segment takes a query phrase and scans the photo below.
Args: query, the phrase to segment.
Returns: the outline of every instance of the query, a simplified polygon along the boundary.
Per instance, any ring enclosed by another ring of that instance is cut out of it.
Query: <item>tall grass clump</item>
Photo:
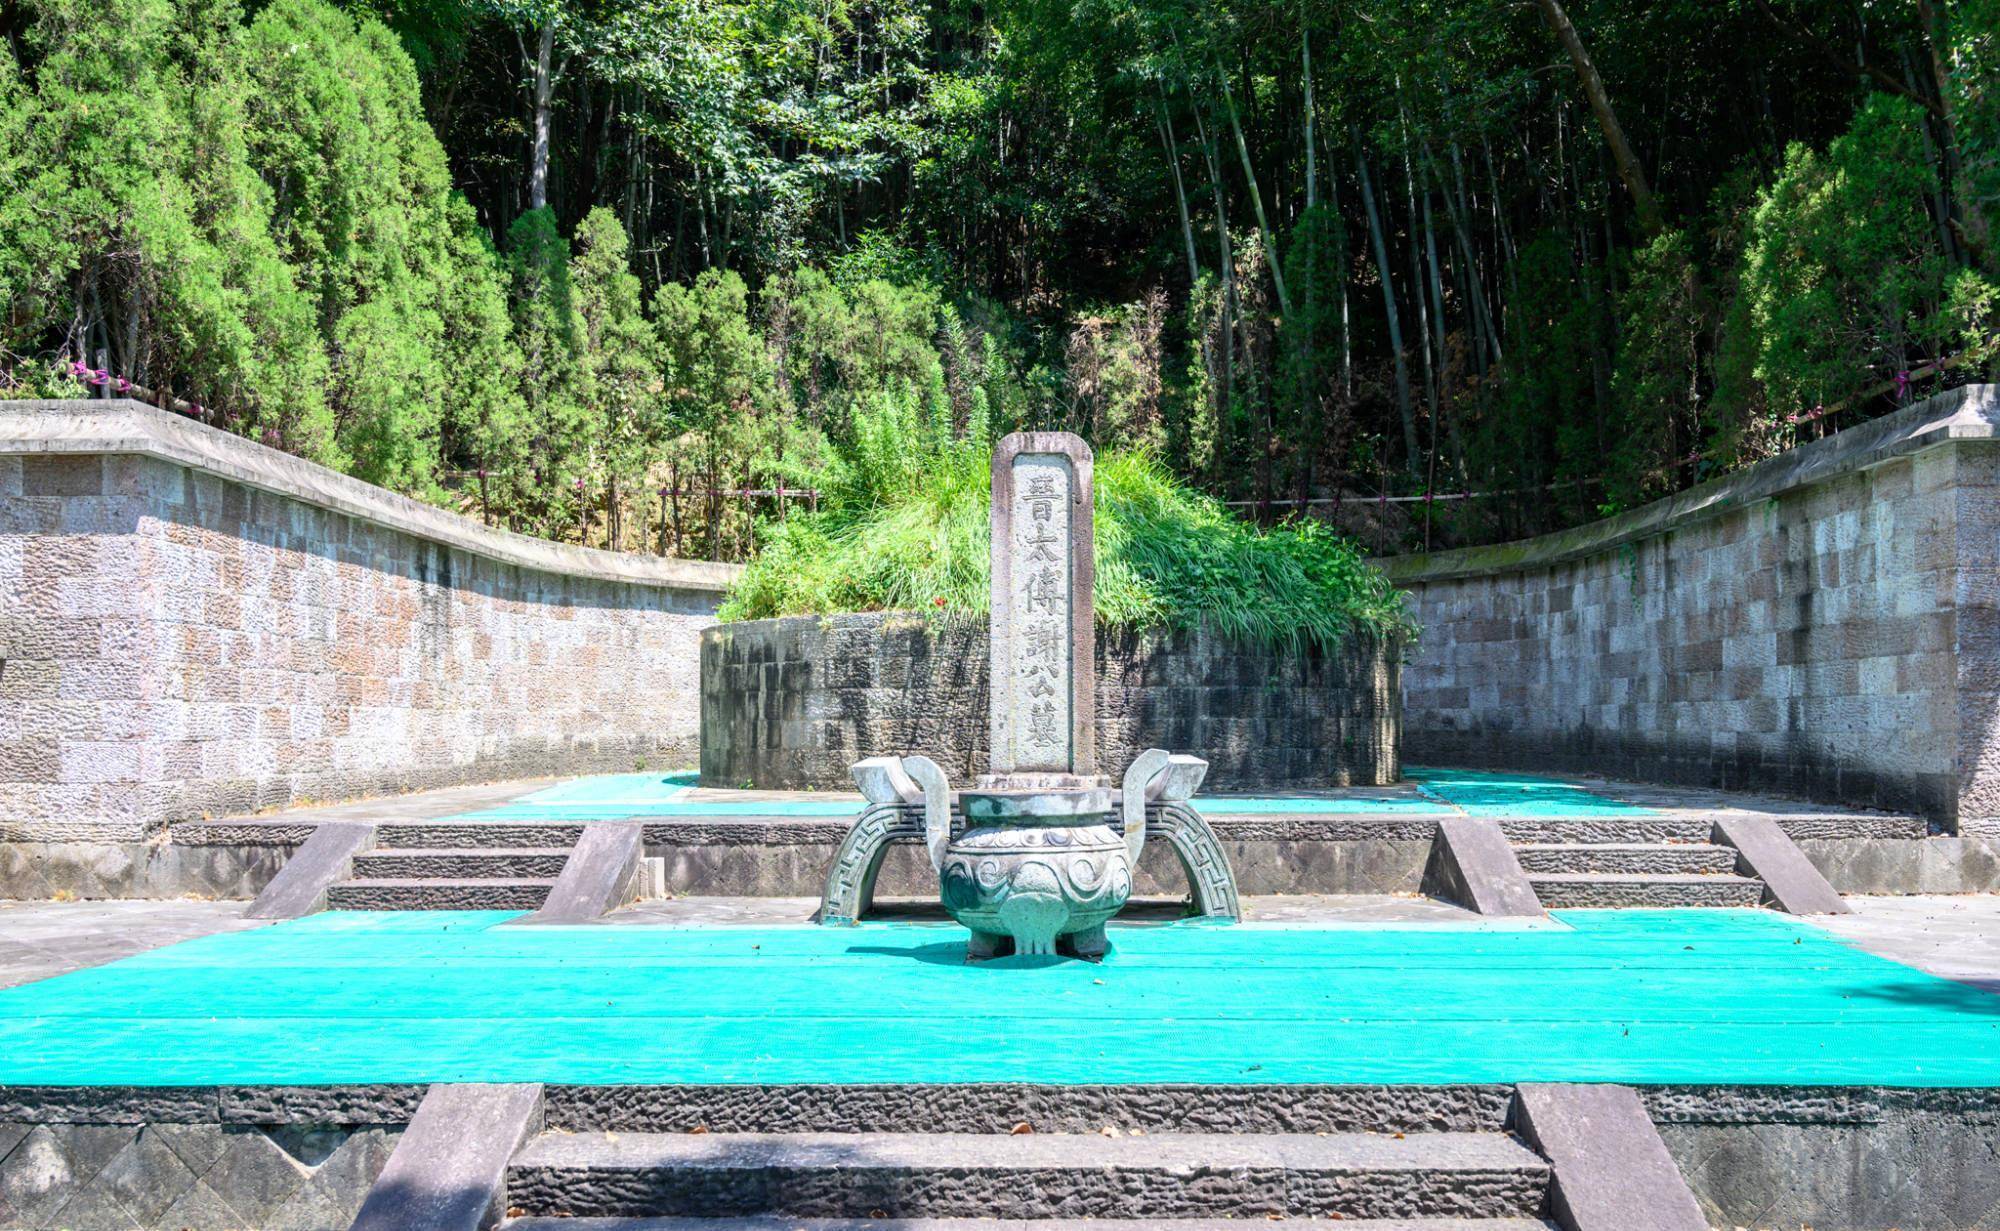
[[[983,617],[989,609],[990,438],[983,421],[954,430],[944,401],[903,389],[882,394],[856,410],[849,441],[833,449],[826,470],[812,477],[822,492],[819,511],[766,524],[763,546],[719,614],[725,620],[899,609],[943,616]],[[1262,531],[1181,484],[1146,453],[1112,452],[1098,456],[1095,473],[1096,617],[1107,627],[1190,628],[1201,624],[1233,639],[1267,645],[1332,647],[1352,631],[1411,632],[1400,594],[1345,540],[1318,523],[1302,522]]]

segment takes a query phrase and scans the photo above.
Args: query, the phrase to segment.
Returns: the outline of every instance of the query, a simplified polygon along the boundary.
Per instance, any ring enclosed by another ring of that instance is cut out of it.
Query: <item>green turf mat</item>
[[[2000,998],[1873,957],[1796,920],[1761,911],[1584,911],[1560,915],[1573,929],[1134,927],[1117,929],[1109,962],[962,962],[964,932],[944,925],[882,924],[853,928],[498,927],[508,913],[339,913],[183,943],[109,965],[0,992],[0,1084],[220,1084],[472,1081],[623,1082],[1320,1082],[1411,1083],[1557,1081],[2000,1086]]]

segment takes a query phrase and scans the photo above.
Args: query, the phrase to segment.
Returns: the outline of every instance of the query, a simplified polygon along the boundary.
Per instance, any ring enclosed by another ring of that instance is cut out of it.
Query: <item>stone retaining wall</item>
[[[1621,777],[1793,794],[1921,812],[1945,826],[1992,833],[2000,804],[2000,401],[1991,385],[1951,392],[1615,519],[1524,542],[1383,561],[1391,578],[1408,591],[1422,640],[1405,672],[1405,757],[1412,763],[1585,770]]]
[[[423,1087],[201,1088],[0,1088],[0,1228],[66,1231],[89,1227],[157,1228],[163,1231],[238,1231],[247,1227],[315,1231],[348,1226],[412,1117]]]
[[[940,623],[897,612],[743,622],[714,626],[701,637],[701,767],[704,786],[852,789],[848,766],[865,756],[924,754],[936,760],[955,784],[987,771],[989,651],[984,623]],[[1400,646],[1357,633],[1334,653],[1249,647],[1206,631],[1167,633],[1099,630],[1097,636],[1097,737],[1100,762],[1115,778],[1144,748],[1157,746],[1208,758],[1210,789],[1328,786],[1393,782],[1398,776]]]
[[[0,843],[103,844],[105,889],[144,894],[129,871],[148,864],[147,843],[167,823],[276,806],[503,778],[691,765],[698,735],[697,642],[735,569],[581,549],[497,531],[199,424],[130,401],[0,403]]]

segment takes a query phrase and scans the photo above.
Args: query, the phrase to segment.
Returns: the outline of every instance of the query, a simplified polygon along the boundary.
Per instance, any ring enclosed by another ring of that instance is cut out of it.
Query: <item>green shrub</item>
[[[837,449],[821,482],[821,509],[766,525],[764,546],[721,611],[724,620],[876,610],[909,610],[944,616],[983,616],[989,607],[989,442],[975,433],[954,436],[926,404],[927,399],[906,387],[858,410],[854,443]],[[1262,532],[1179,483],[1145,453],[1110,453],[1099,457],[1095,471],[1096,615],[1109,626],[1184,628],[1204,624],[1230,637],[1260,643],[1333,647],[1351,630],[1411,631],[1400,596],[1350,542],[1312,521]]]
[[[1797,413],[1852,398],[1862,389],[1951,350],[1949,319],[1939,311],[1950,264],[1939,249],[1936,228],[1925,206],[1937,189],[1919,107],[1907,100],[1876,94],[1865,103],[1848,132],[1833,141],[1824,155],[1798,143],[1788,149],[1783,173],[1761,198],[1752,217],[1742,276],[1758,347],[1755,371],[1775,411]]]

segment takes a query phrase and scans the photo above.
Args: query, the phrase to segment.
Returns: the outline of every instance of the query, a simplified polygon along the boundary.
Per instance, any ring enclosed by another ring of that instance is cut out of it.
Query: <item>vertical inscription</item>
[[[1093,638],[1094,555],[1091,509],[1093,459],[1087,444],[1071,433],[1013,433],[998,443],[992,463],[991,775],[1029,774],[1051,777],[1096,776]]]
[[[1019,769],[1068,772],[1073,762],[1073,651],[1070,634],[1073,614],[1071,505],[1074,480],[1068,458],[1059,454],[1018,454],[1013,460],[1013,498],[1010,506],[1012,607],[1016,618],[1010,662],[1006,664],[1014,707],[1015,763]]]

